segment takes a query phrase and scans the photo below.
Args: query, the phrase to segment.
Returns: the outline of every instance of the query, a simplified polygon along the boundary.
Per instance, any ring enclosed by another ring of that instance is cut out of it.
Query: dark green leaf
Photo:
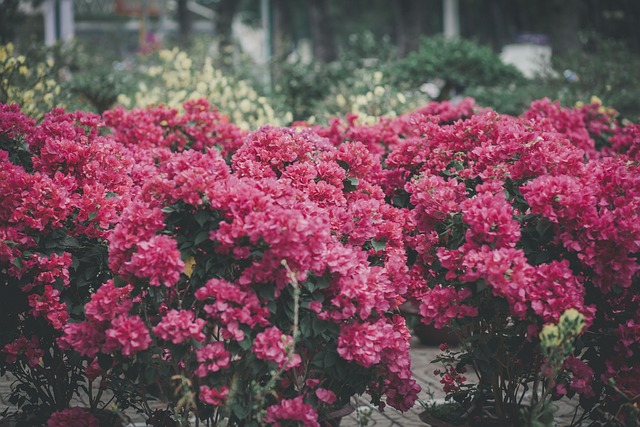
[[[196,211],[194,217],[196,221],[200,226],[204,226],[204,225],[210,218],[209,213],[205,212],[206,211],[198,210],[200,211]]]
[[[250,405],[243,404],[242,402],[234,401],[233,405],[232,406],[232,411],[233,413],[238,419],[243,420],[249,415],[251,410],[249,406]]]
[[[21,258],[17,257],[13,259],[12,263],[15,267],[19,268],[23,268],[23,262]]]
[[[72,236],[66,235],[62,240],[60,245],[64,248],[80,248],[81,246],[78,240]]]
[[[199,232],[198,233],[194,239],[194,243],[196,246],[208,240],[209,240],[209,231],[207,230],[203,230]]]
[[[350,192],[356,190],[359,183],[358,179],[354,177],[349,177],[344,180],[343,181],[344,191],[346,192]]]
[[[372,239],[371,242],[373,249],[377,250],[375,251],[380,251],[385,249],[386,247],[386,240],[380,240]]]

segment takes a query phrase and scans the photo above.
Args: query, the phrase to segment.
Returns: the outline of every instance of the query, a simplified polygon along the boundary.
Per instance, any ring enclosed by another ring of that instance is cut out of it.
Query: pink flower
[[[303,396],[298,396],[293,399],[283,399],[277,404],[268,407],[265,415],[263,421],[275,427],[280,427],[288,424],[283,421],[297,421],[302,422],[302,426],[307,427],[321,427],[317,420],[317,413],[312,406],[303,402]]]
[[[585,306],[584,301],[585,290],[579,278],[574,275],[567,260],[563,260],[537,266],[534,277],[534,283],[526,289],[527,300],[536,315],[540,317],[543,322],[556,322],[567,308],[573,307],[585,315],[587,328],[591,325],[595,312],[595,306]]]
[[[320,387],[315,390],[315,393],[319,400],[328,404],[332,404],[335,403],[337,399],[335,394],[333,391],[325,389]]]
[[[66,309],[66,303],[60,301],[60,291],[49,285],[44,286],[44,293],[40,295],[34,293],[28,296],[29,304],[32,307],[31,312],[36,318],[42,314],[55,329],[61,329],[70,317]]]
[[[103,371],[98,362],[98,358],[95,358],[84,367],[84,371],[87,377],[88,381],[92,382],[101,375],[103,374]]]
[[[147,349],[152,341],[150,334],[143,320],[138,316],[122,316],[115,317],[111,322],[110,328],[106,330],[105,352],[111,352],[119,349],[124,356],[130,356],[140,351]]]
[[[471,292],[467,289],[462,289],[458,291],[452,287],[444,287],[437,284],[434,288],[429,290],[422,295],[419,308],[423,323],[428,324],[434,323],[435,328],[442,328],[448,325],[452,319],[477,316],[478,312],[477,308],[463,303],[463,301],[471,296]]]
[[[83,408],[76,407],[72,407],[55,412],[52,414],[47,422],[47,427],[99,427],[100,424],[97,418]]]
[[[189,310],[179,310],[172,309],[165,314],[160,322],[152,329],[155,334],[163,340],[170,341],[176,344],[192,339],[201,342],[206,340],[202,330],[206,322],[202,319],[195,319],[195,315],[193,311]]]
[[[37,336],[33,336],[28,341],[26,337],[22,336],[11,343],[5,345],[2,351],[5,355],[5,360],[7,364],[12,364],[16,362],[19,356],[26,355],[27,363],[30,367],[34,367],[40,363],[40,359],[44,356],[44,350],[39,348],[40,344],[39,340]]]
[[[240,323],[247,325],[253,328],[257,325],[266,326],[268,322],[269,311],[266,307],[262,307],[258,298],[253,292],[247,291],[239,285],[220,279],[213,278],[207,281],[204,286],[195,291],[195,296],[197,300],[205,302],[203,309],[205,313],[213,319],[220,322],[227,328],[229,332],[239,340],[244,338],[243,332],[239,328]]]
[[[185,265],[181,258],[176,241],[168,236],[162,235],[155,235],[148,240],[137,243],[137,252],[133,253],[129,261],[125,263],[127,272],[139,278],[149,278],[149,285],[171,287],[177,283],[183,270]]]
[[[229,393],[229,390],[227,386],[223,386],[220,388],[212,388],[208,386],[204,385],[199,388],[200,393],[199,397],[201,401],[214,406],[222,406],[224,405]]]
[[[109,321],[118,315],[126,314],[131,310],[133,303],[128,297],[133,289],[133,286],[129,284],[123,287],[115,287],[113,280],[109,280],[98,288],[91,296],[91,300],[85,305],[85,314],[88,320],[96,322],[105,322]]]
[[[96,356],[100,351],[106,339],[105,330],[106,326],[103,326],[95,322],[87,321],[77,323],[70,323],[66,325],[63,330],[63,335],[57,339],[58,346],[65,350],[73,349],[82,355],[92,358]]]
[[[147,241],[154,237],[157,231],[161,230],[164,226],[164,214],[160,208],[152,206],[148,203],[137,199],[128,204],[121,216],[121,219],[109,236],[109,266],[114,272],[131,273],[128,269],[122,267],[128,261],[136,247],[137,243],[143,241]]]
[[[513,217],[515,213],[513,208],[506,200],[504,193],[500,191],[495,194],[491,192],[483,192],[470,199],[465,200],[460,206],[463,216],[463,221],[470,226],[465,233],[466,243],[478,247],[485,244],[494,248],[515,247],[521,236],[519,223]]]
[[[299,365],[301,363],[301,359],[299,355],[294,353],[289,354],[290,351],[293,351],[293,337],[283,334],[277,327],[273,326],[257,334],[253,344],[252,350],[258,359],[275,361],[279,368],[289,369]]]
[[[201,377],[206,377],[209,373],[213,373],[230,366],[231,354],[225,347],[222,342],[217,342],[213,343],[210,343],[201,348],[196,350],[196,357],[199,364],[195,372],[195,374]]]
[[[309,304],[309,308],[310,310],[315,312],[316,313],[320,313],[322,310],[322,303],[317,301],[311,301]]]
[[[594,370],[583,361],[574,356],[572,356],[564,361],[564,368],[568,371],[572,373],[572,375],[569,386],[571,390],[586,398],[594,397],[595,393],[592,386],[592,382],[594,378]]]

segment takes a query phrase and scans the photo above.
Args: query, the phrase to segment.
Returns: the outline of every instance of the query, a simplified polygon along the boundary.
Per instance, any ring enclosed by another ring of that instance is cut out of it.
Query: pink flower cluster
[[[310,405],[303,402],[302,395],[292,399],[283,399],[280,403],[268,407],[266,413],[262,421],[274,427],[279,427],[287,424],[286,421],[296,421],[301,422],[303,427],[321,427],[317,420],[318,416],[314,408]]]
[[[270,327],[257,334],[253,344],[252,350],[258,359],[269,360],[275,362],[279,368],[288,369],[298,366],[301,362],[300,356],[292,352],[294,343],[292,337],[284,334],[276,327]]]
[[[91,300],[85,305],[85,313],[87,320],[77,323],[68,323],[64,328],[62,336],[58,338],[58,344],[63,349],[73,349],[82,355],[93,358],[99,353],[107,354],[118,351],[125,356],[130,356],[149,347],[152,341],[151,335],[147,326],[139,315],[130,315],[129,312],[133,306],[133,301],[128,297],[133,289],[132,285],[116,288],[112,280],[104,284],[91,296]]]
[[[192,339],[201,342],[205,340],[205,335],[201,332],[207,322],[202,318],[195,319],[195,313],[190,310],[179,310],[172,309],[165,314],[161,320],[152,330],[156,336],[166,341],[171,341],[174,345]]]
[[[32,336],[29,340],[23,336],[8,344],[6,344],[2,350],[5,356],[5,361],[9,364],[16,363],[19,355],[25,355],[27,363],[30,367],[34,367],[40,363],[40,359],[44,356],[44,350],[41,349],[39,340],[37,336]]]
[[[14,319],[36,319],[62,350],[78,352],[95,373],[99,354],[112,357],[114,371],[138,364],[196,381],[199,404],[223,409],[230,400],[252,402],[251,387],[264,385],[269,372],[251,372],[252,366],[278,366],[285,373],[267,400],[263,421],[277,426],[291,420],[318,426],[317,414],[345,401],[341,387],[347,380],[326,367],[337,360],[369,375],[362,390],[403,411],[413,406],[419,389],[410,374],[409,333],[398,307],[407,300],[417,303],[423,321],[437,326],[478,321],[492,302],[501,305],[505,323],[529,332],[522,339],[532,343],[540,326],[557,320],[566,308],[575,308],[586,317],[588,330],[599,336],[615,328],[614,346],[592,343],[605,360],[600,365],[576,358],[567,361],[568,390],[590,397],[598,388],[595,383],[614,379],[630,396],[640,393],[637,332],[640,235],[639,125],[622,123],[595,103],[571,109],[543,99],[519,117],[501,115],[466,99],[459,103],[432,103],[412,113],[362,126],[353,115],[325,126],[266,127],[250,132],[241,131],[203,99],[186,103],[183,112],[161,106],[129,111],[119,108],[97,115],[54,110],[37,124],[20,113],[19,108],[0,104],[0,188],[0,264],[23,299]],[[2,343],[6,364],[21,359],[34,366],[44,350],[27,329]],[[447,371],[450,391],[455,391],[458,371]],[[254,375],[254,385],[237,385],[241,376]]]
[[[99,427],[100,423],[96,417],[84,409],[79,407],[73,407],[54,412],[48,420],[46,426],[49,427]]]

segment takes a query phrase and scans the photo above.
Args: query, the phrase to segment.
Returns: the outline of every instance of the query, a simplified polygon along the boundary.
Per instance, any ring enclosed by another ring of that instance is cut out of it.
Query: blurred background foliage
[[[197,3],[192,0],[174,0],[165,17],[177,26],[157,43],[140,46],[135,32],[128,36],[123,32],[100,38],[77,37],[74,43],[45,48],[41,44],[41,22],[25,11],[38,7],[42,0],[3,0],[0,4],[0,37],[4,46],[0,56],[0,102],[20,102],[28,111],[43,112],[53,105],[101,112],[117,104],[133,107],[157,103],[173,105],[200,95],[209,98],[221,111],[248,128],[266,124],[287,124],[294,120],[324,121],[333,116],[355,112],[365,121],[403,113],[432,100],[456,99],[470,95],[478,104],[511,114],[519,114],[532,100],[547,97],[569,106],[596,96],[624,116],[636,121],[640,113],[640,4],[633,0],[542,0],[536,3],[523,0],[458,0],[459,37],[443,37],[443,0],[354,0],[347,2],[332,0],[198,0],[197,6],[212,11],[211,23],[204,22],[188,8]],[[526,79],[516,68],[501,61],[499,52],[506,44],[524,41],[528,43],[549,45],[554,53],[546,70]],[[267,68],[257,63],[239,40],[237,24],[246,32],[261,28],[264,3],[269,5],[270,59]],[[76,13],[76,20],[117,21],[129,25],[135,18],[106,13],[96,16]],[[159,18],[151,17],[150,28],[157,28]]]

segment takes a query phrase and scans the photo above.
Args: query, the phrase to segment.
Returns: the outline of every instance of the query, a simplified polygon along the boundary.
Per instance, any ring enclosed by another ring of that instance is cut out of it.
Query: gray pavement
[[[340,425],[342,427],[354,427],[365,426],[388,427],[394,426],[409,427],[419,426],[424,427],[427,425],[419,417],[425,405],[435,399],[443,399],[445,395],[437,377],[433,375],[433,370],[439,367],[431,362],[440,352],[438,347],[422,345],[414,336],[411,343],[412,371],[414,377],[422,389],[418,400],[412,409],[403,413],[388,407],[382,412],[368,405],[365,398],[354,398],[357,408],[353,413],[343,419]]]

